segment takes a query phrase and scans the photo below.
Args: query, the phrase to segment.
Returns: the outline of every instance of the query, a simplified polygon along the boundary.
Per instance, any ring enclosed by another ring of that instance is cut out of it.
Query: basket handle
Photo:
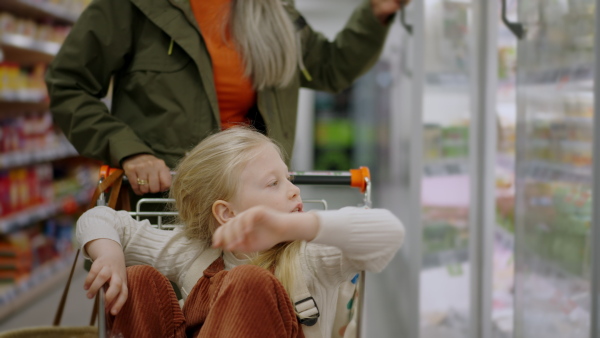
[[[108,206],[114,209],[117,203],[123,178],[123,170],[119,169],[112,169],[107,175],[103,176],[94,193],[89,207],[90,209],[94,207],[96,201],[101,194],[109,188],[111,188],[111,194],[108,202]],[[60,325],[72,279],[81,248],[76,251],[76,252],[69,276],[62,294],[55,316],[53,323],[53,326],[58,326]],[[94,306],[92,317],[90,321],[90,326],[93,326],[95,321],[97,306]],[[96,304],[98,298],[96,296]]]

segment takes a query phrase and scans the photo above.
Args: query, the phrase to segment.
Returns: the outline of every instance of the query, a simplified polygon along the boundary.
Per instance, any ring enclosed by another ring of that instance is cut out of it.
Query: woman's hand
[[[92,299],[101,288],[108,282],[109,286],[105,293],[105,303],[112,315],[117,315],[127,300],[128,294],[126,269],[124,256],[121,246],[117,243],[109,239],[97,239],[86,244],[86,250],[90,256],[94,261],[84,283],[84,289],[87,290],[87,297]]]
[[[371,5],[375,16],[379,19],[381,23],[386,24],[390,16],[410,3],[410,0],[371,0]]]
[[[172,178],[170,168],[168,168],[163,160],[159,159],[152,155],[148,154],[140,154],[129,157],[122,162],[123,169],[128,179],[135,194],[140,195],[147,193],[154,193],[166,191],[170,188]]]
[[[219,227],[213,236],[213,246],[223,248],[229,251],[249,253],[266,250],[281,242],[297,240],[313,240],[317,233],[319,228],[317,215],[312,213],[284,213],[262,206],[256,206],[240,213]]]

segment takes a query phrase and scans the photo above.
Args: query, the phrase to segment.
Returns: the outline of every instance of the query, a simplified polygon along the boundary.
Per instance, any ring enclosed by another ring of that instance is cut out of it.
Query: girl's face
[[[299,188],[289,181],[288,169],[286,165],[282,160],[274,145],[270,144],[266,144],[254,150],[257,155],[245,165],[239,178],[238,190],[230,202],[233,209],[237,214],[251,207],[260,205],[270,207],[282,212],[302,212],[303,207]]]

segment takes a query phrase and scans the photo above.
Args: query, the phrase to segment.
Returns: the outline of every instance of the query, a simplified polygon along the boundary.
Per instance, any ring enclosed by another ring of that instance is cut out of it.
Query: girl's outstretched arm
[[[113,315],[117,315],[127,299],[128,294],[126,268],[124,255],[120,244],[112,240],[100,238],[89,242],[85,245],[85,249],[90,257],[94,261],[84,283],[84,289],[87,290],[87,298],[93,298],[102,286],[107,283],[110,284],[105,294],[105,299],[107,306]]]
[[[315,238],[319,230],[319,218],[313,213],[286,213],[274,210],[270,208],[262,206],[256,206],[240,213],[219,227],[213,236],[213,246],[223,248],[227,250],[248,253],[256,252],[266,250],[281,242],[300,240],[310,241]]]
[[[345,207],[338,210],[321,211],[317,212],[320,222],[320,231],[311,243],[321,245],[308,247],[307,256],[309,261],[318,261],[328,268],[340,267],[344,274],[352,274],[364,270],[372,272],[379,272],[387,266],[403,243],[405,231],[403,224],[393,213],[388,210],[379,208],[367,209],[356,207]],[[332,247],[336,250],[325,249],[322,245]]]

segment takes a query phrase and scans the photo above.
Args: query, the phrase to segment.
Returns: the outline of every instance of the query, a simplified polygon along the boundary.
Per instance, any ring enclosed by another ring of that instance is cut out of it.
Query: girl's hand
[[[117,315],[126,301],[128,296],[127,279],[125,261],[121,246],[117,243],[108,239],[97,239],[86,244],[86,249],[89,255],[94,261],[84,283],[84,289],[87,290],[87,297],[91,299],[95,296],[101,287],[108,283],[109,285],[105,293],[105,303],[112,315]]]
[[[410,0],[371,0],[371,5],[375,16],[379,19],[381,23],[385,24],[388,20],[390,16],[410,3]]]
[[[297,240],[305,240],[310,241],[316,236],[319,227],[317,215],[310,213],[284,213],[262,206],[256,206],[240,213],[219,227],[213,235],[213,246],[223,248],[229,251],[249,253],[266,250],[281,242]]]
[[[166,165],[164,161],[149,154],[140,154],[129,157],[122,162],[123,169],[128,179],[135,194],[140,195],[148,193],[156,193],[165,191],[170,188],[172,179],[170,170]]]

